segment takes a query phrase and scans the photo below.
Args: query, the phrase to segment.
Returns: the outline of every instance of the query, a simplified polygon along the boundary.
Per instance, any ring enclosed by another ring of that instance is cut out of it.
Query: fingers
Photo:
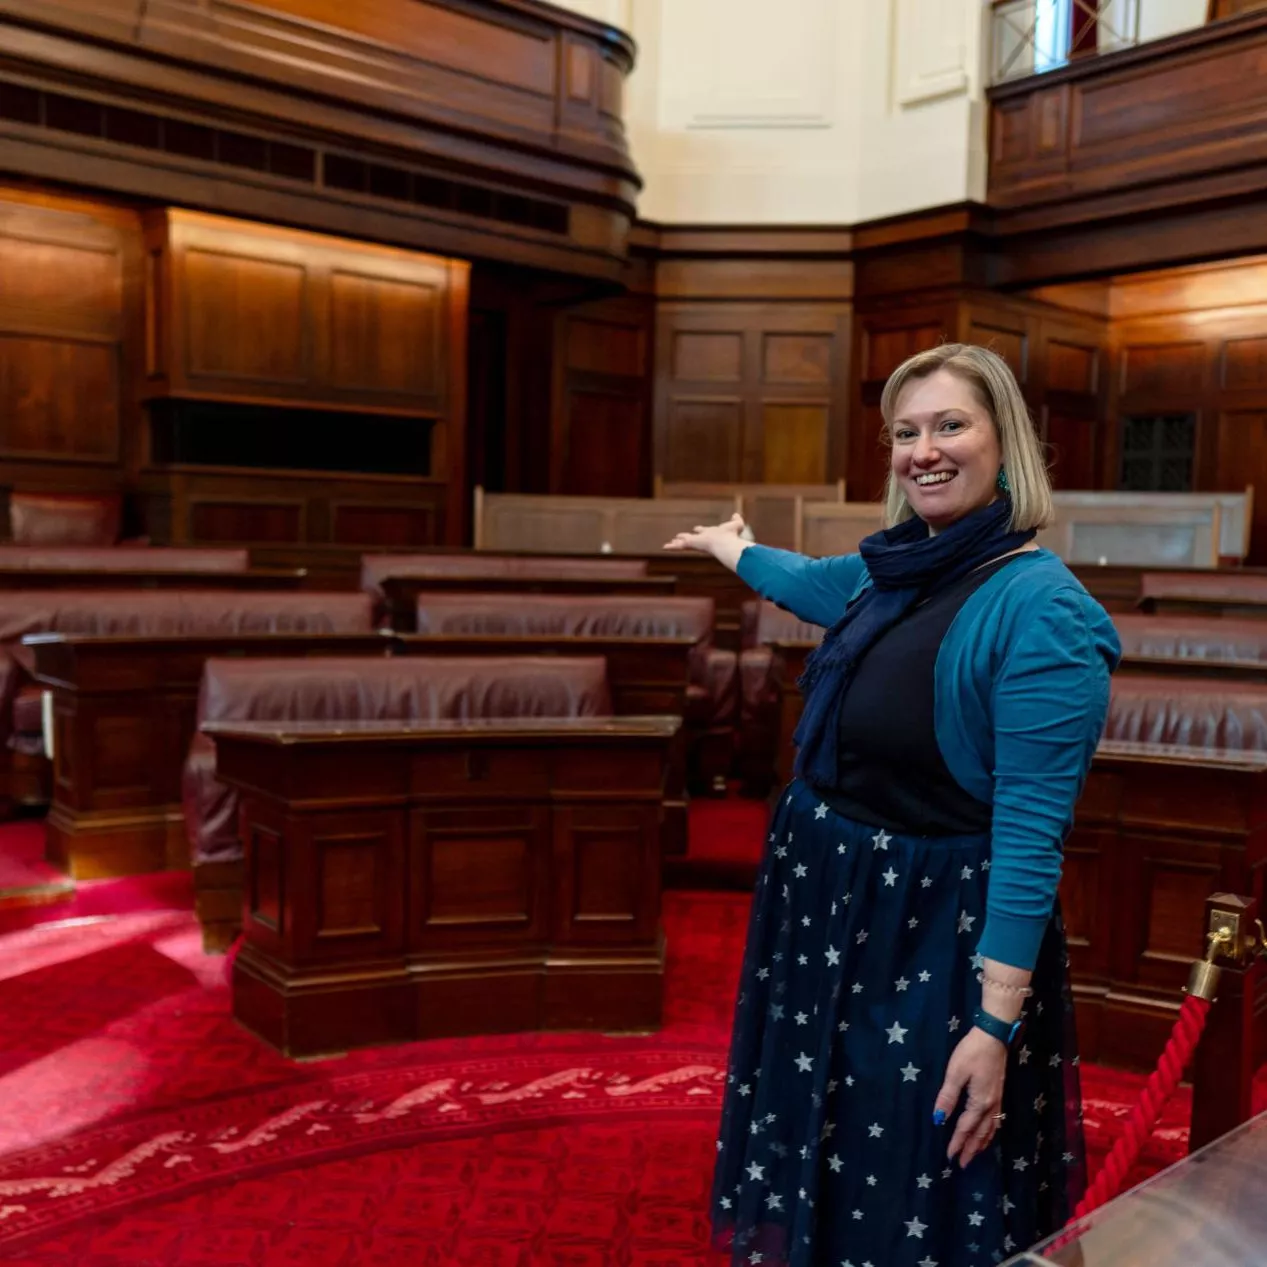
[[[997,1132],[998,1124],[994,1105],[986,1106],[977,1129],[970,1134],[963,1145],[960,1156],[960,1167],[965,1167],[978,1155],[986,1150]]]
[[[948,1067],[945,1079],[934,1104],[933,1120],[935,1125],[942,1125],[954,1112],[958,1104],[967,1079],[966,1072],[953,1060]]]

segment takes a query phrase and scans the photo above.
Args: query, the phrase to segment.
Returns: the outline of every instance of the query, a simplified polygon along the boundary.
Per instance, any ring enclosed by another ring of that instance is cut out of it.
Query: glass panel
[[[1017,1265],[1038,1263],[1058,1267],[1235,1267],[1254,1267],[1264,1261],[1267,1227],[1267,1114],[1263,1114],[1136,1188],[1012,1262]]]
[[[992,82],[997,83],[1054,70],[1069,63],[1071,52],[1081,55],[1097,51],[1104,54],[1139,43],[1140,0],[1099,0],[1098,6],[1090,0],[1006,0],[992,9]],[[1075,30],[1080,31],[1077,50],[1071,50],[1071,41]]]
[[[1191,492],[1196,436],[1196,419],[1193,414],[1123,418],[1121,426],[1119,489],[1132,492]]]

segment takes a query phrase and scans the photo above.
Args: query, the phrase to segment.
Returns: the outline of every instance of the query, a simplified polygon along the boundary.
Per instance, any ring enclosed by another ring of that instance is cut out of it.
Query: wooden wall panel
[[[1256,563],[1267,559],[1267,517],[1261,509],[1262,502],[1267,499],[1267,390],[1258,409],[1229,411],[1219,414],[1215,431],[1216,465],[1210,485],[1219,491],[1237,491],[1249,484],[1255,485],[1254,516],[1251,534],[1250,558]]]
[[[119,349],[115,344],[83,342],[70,338],[39,338],[0,333],[0,458],[58,462],[77,461],[115,463],[120,456],[120,398]]]
[[[1258,119],[1267,98],[1267,85],[1259,71],[1267,44],[1267,20],[1233,25],[1215,24],[1131,50],[1131,57],[1083,58],[1052,74],[1028,77],[996,86],[990,93],[991,160],[987,188],[992,206],[1025,207],[1054,200],[1134,191],[1145,184],[1156,188],[1267,159],[1267,148]]]
[[[436,400],[444,384],[444,290],[438,284],[405,280],[337,269],[330,278],[331,385],[342,392]]]
[[[656,471],[667,481],[828,483],[843,474],[847,445],[846,410],[848,397],[849,317],[845,303],[675,301],[660,304],[657,326],[655,445]],[[729,262],[736,285],[742,261]]]
[[[270,400],[442,417],[456,384],[448,363],[458,322],[465,329],[466,309],[454,310],[454,297],[464,293],[466,265],[429,256],[167,209],[147,217],[147,239],[151,260],[146,299],[153,352],[143,391],[148,396],[182,395],[241,401]]]
[[[298,394],[309,396],[314,389],[312,367],[312,338],[308,271],[302,263],[261,258],[227,251],[188,249],[183,258],[184,284],[174,297],[181,311],[173,316],[186,331],[184,357],[174,348],[171,369],[191,382],[210,379],[229,380],[226,390],[258,391],[293,386],[309,389]]]
[[[663,477],[668,482],[695,481],[717,483],[743,482],[743,401],[737,398],[697,398],[679,397],[672,402],[672,409],[666,429],[667,440],[661,464]]]
[[[763,407],[762,424],[763,446],[763,475],[765,482],[783,484],[820,484],[825,482],[824,475],[827,465],[829,444],[830,402],[804,403],[766,401]]]
[[[556,319],[549,491],[574,495],[636,497],[650,494],[652,306],[648,298],[629,296],[581,304]]]
[[[136,311],[131,283],[139,250],[139,218],[113,206],[0,189],[0,465],[0,483],[35,490],[120,488],[124,482],[125,428],[135,416],[124,389]]]
[[[635,56],[630,39],[610,26],[531,0],[468,0],[457,6],[438,0],[246,0],[210,5],[198,0],[151,0],[135,9],[96,0],[59,0],[35,13],[22,4],[0,4],[0,47],[24,49],[21,82],[6,79],[0,125],[0,167],[27,177],[80,187],[99,183],[148,206],[163,201],[412,247],[615,281],[622,276],[638,183],[620,114],[621,88]],[[64,67],[91,64],[91,78],[67,85]]]

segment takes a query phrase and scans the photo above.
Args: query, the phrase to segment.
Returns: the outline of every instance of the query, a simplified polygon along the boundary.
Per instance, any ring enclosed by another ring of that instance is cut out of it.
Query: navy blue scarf
[[[916,517],[863,539],[859,548],[873,583],[848,605],[843,616],[827,631],[819,647],[810,655],[798,683],[805,697],[804,710],[793,739],[798,746],[795,772],[813,785],[830,788],[836,785],[838,764],[837,741],[841,703],[861,657],[885,631],[892,627],[918,602],[996,558],[1022,546],[1034,537],[1034,531],[1009,531],[1012,502],[1004,496],[930,537],[926,523]]]

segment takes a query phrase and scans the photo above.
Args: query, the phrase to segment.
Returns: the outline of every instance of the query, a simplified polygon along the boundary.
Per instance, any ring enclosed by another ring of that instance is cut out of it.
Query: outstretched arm
[[[860,555],[846,555],[815,559],[793,552],[757,545],[742,538],[744,519],[737,513],[723,524],[680,533],[664,547],[670,550],[693,550],[711,555],[736,574],[757,592],[807,622],[828,627],[838,620],[864,576],[865,569]]]

